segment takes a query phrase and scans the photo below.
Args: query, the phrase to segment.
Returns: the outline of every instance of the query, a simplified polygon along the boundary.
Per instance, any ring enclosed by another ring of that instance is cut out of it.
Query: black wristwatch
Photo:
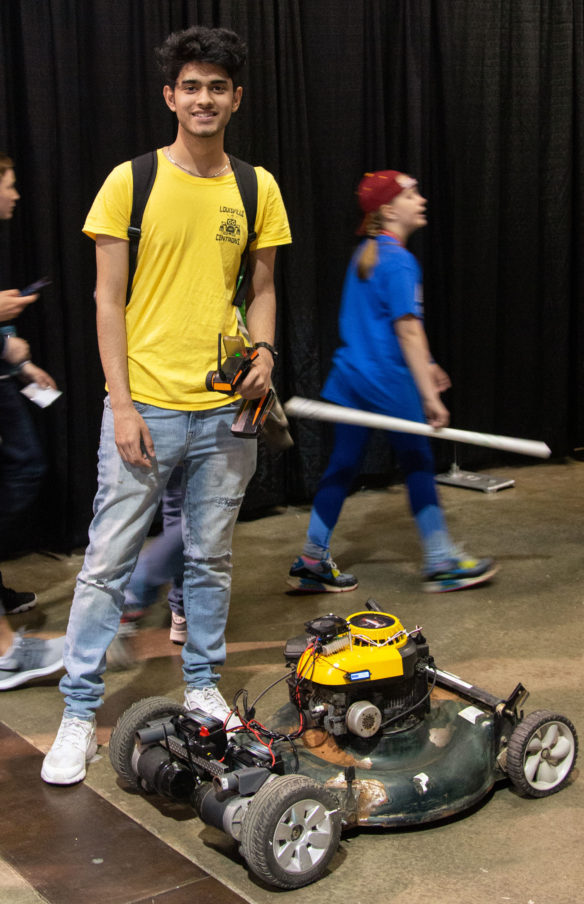
[[[278,353],[276,349],[269,343],[264,341],[254,342],[253,348],[257,349],[261,347],[266,349],[272,354],[274,361],[278,357]]]

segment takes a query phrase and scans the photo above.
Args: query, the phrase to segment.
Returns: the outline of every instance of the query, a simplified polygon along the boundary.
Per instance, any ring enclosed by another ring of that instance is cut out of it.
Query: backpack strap
[[[251,282],[251,271],[249,265],[249,249],[257,234],[255,230],[258,195],[258,183],[255,168],[251,165],[231,155],[228,155],[241,197],[246,215],[248,232],[247,244],[242,252],[239,271],[236,283],[236,291],[232,302],[234,306],[239,307],[244,306]]]
[[[146,205],[156,177],[157,169],[157,151],[151,151],[132,160],[133,190],[132,209],[128,228],[129,250],[129,265],[126,302],[130,299],[132,284],[136,269],[138,249],[141,236],[141,224]],[[257,175],[253,166],[228,154],[245,211],[248,229],[248,237],[246,245],[242,252],[233,305],[240,307],[244,304],[251,282],[251,272],[248,265],[250,244],[256,239],[255,225],[257,210],[258,190]]]
[[[141,225],[145,208],[155,180],[157,171],[157,151],[151,151],[132,160],[133,190],[132,209],[127,233],[129,241],[129,264],[126,303],[129,302],[137,261],[138,250],[141,234]]]

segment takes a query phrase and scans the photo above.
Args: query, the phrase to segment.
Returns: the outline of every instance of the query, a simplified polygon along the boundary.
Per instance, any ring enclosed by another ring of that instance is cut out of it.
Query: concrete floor
[[[500,572],[490,584],[460,593],[428,596],[419,589],[417,540],[402,486],[354,494],[347,502],[334,538],[333,552],[342,569],[357,573],[361,586],[353,593],[297,597],[286,593],[286,572],[301,547],[310,507],[290,508],[260,520],[237,524],[233,598],[228,630],[228,655],[220,686],[227,699],[241,686],[253,695],[284,673],[282,651],[286,638],[299,634],[306,619],[332,611],[344,616],[360,609],[371,596],[410,628],[421,623],[437,665],[505,698],[520,680],[530,692],[525,712],[546,708],[566,715],[584,732],[583,678],[584,530],[584,463],[570,461],[493,469],[497,476],[515,478],[516,487],[489,494],[442,486],[441,494],[452,535],[475,555],[488,554],[499,560]],[[543,800],[522,799],[503,784],[470,814],[422,830],[356,830],[345,836],[326,876],[313,886],[287,893],[298,904],[343,899],[354,904],[416,904],[432,900],[433,904],[572,904],[583,899],[584,786],[577,766],[569,787]],[[136,661],[128,670],[107,673],[105,703],[98,716],[101,759],[90,766],[86,783],[97,793],[251,904],[274,902],[280,893],[262,886],[247,870],[232,839],[198,821],[187,808],[127,793],[118,784],[107,755],[107,741],[118,716],[135,700],[157,694],[183,700],[179,648],[168,643],[168,613],[161,593],[161,601],[149,614],[135,646]],[[63,633],[81,554],[59,560],[36,554],[1,564],[6,585],[39,593],[37,608],[10,621],[49,635]],[[1,695],[1,721],[41,751],[47,751],[60,721],[62,704],[55,677]],[[0,872],[0,900],[20,904],[49,900],[23,878],[24,871],[5,859]],[[286,699],[286,687],[280,684],[262,702],[258,716],[265,721]],[[103,900],[97,886],[94,898],[84,897],[84,904]],[[26,814],[14,813],[15,824]]]

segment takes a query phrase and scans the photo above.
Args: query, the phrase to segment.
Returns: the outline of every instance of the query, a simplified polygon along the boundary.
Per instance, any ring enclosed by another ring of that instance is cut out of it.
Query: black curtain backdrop
[[[163,102],[153,51],[169,32],[195,24],[235,28],[249,43],[249,61],[244,77],[244,103],[228,129],[227,150],[274,173],[282,188],[295,243],[279,253],[277,280],[279,301],[278,344],[281,352],[275,378],[282,400],[294,395],[317,398],[337,342],[337,315],[344,271],[355,242],[355,187],[364,170],[395,167],[416,175],[429,202],[429,225],[411,244],[425,267],[426,326],[436,359],[449,371],[454,384],[446,399],[456,427],[542,439],[561,457],[584,445],[583,197],[584,193],[584,10],[582,0],[198,0],[5,0],[0,5],[0,147],[14,157],[22,199],[11,225],[0,224],[0,289],[23,285],[47,273],[55,282],[19,320],[20,333],[30,340],[36,361],[54,375],[64,395],[52,408],[34,412],[51,467],[38,507],[27,518],[26,543],[63,551],[85,542],[96,483],[96,457],[103,392],[94,321],[94,247],[80,232],[84,217],[103,179],[115,164],[173,140],[175,122]],[[258,471],[248,492],[244,511],[252,515],[270,506],[310,500],[330,449],[330,427],[300,420],[292,425],[296,447],[275,459],[262,450]],[[395,478],[393,460],[377,436],[364,467],[363,481]],[[525,459],[462,445],[456,451],[461,466],[472,469]],[[455,454],[450,444],[434,442],[438,468],[446,468]]]

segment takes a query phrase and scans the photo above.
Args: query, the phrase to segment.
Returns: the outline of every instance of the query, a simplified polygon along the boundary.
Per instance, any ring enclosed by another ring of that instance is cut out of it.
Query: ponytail
[[[375,239],[383,227],[383,218],[380,209],[367,213],[364,224],[363,231],[368,237],[363,246],[357,261],[357,272],[359,279],[364,280],[368,279],[377,263],[378,258],[377,243]]]

